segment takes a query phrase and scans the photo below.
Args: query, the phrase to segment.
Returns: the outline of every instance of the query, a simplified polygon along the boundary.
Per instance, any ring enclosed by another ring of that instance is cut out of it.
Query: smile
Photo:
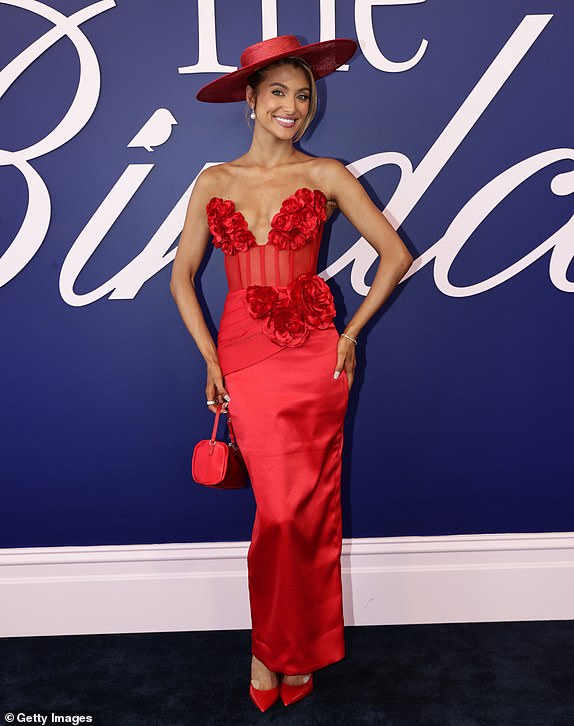
[[[296,120],[292,118],[287,118],[278,116],[274,116],[274,118],[280,125],[285,127],[290,128],[294,126]]]

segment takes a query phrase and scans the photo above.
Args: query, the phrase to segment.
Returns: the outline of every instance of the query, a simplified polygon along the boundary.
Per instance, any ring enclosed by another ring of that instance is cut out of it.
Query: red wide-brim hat
[[[196,95],[197,100],[205,102],[232,102],[245,100],[245,91],[248,77],[256,70],[283,58],[292,56],[304,59],[309,65],[316,80],[329,74],[348,61],[354,55],[358,44],[352,39],[340,38],[304,45],[293,35],[284,35],[262,41],[248,47],[243,52],[240,59],[241,67],[234,71],[226,74],[202,87]]]

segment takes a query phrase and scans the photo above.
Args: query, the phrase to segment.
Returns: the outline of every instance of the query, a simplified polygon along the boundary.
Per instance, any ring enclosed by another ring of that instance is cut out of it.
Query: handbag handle
[[[212,448],[215,445],[217,432],[219,423],[220,415],[222,411],[222,404],[217,404],[216,414],[213,426],[211,437],[209,442]],[[225,412],[227,416],[227,424],[229,429],[231,442],[232,445],[237,448],[237,444],[230,416],[227,410]]]

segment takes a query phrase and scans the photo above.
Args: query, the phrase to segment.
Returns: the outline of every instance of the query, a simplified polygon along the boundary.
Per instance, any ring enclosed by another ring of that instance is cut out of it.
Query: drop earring
[[[256,119],[255,109],[254,111],[254,106],[253,105],[251,112],[250,117],[253,121],[254,120]]]

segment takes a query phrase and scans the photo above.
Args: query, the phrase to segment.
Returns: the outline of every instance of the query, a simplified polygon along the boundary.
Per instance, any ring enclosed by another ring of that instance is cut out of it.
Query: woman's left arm
[[[334,200],[341,211],[379,255],[379,263],[370,290],[344,329],[344,333],[356,339],[361,330],[388,298],[393,290],[409,269],[414,259],[401,239],[378,207],[374,204],[361,184],[344,165],[333,159],[325,159],[322,169],[323,174],[322,187],[329,198]],[[353,342],[341,335],[338,345],[338,356],[335,372],[336,378],[345,367],[350,389],[354,377],[355,359],[355,346]]]

